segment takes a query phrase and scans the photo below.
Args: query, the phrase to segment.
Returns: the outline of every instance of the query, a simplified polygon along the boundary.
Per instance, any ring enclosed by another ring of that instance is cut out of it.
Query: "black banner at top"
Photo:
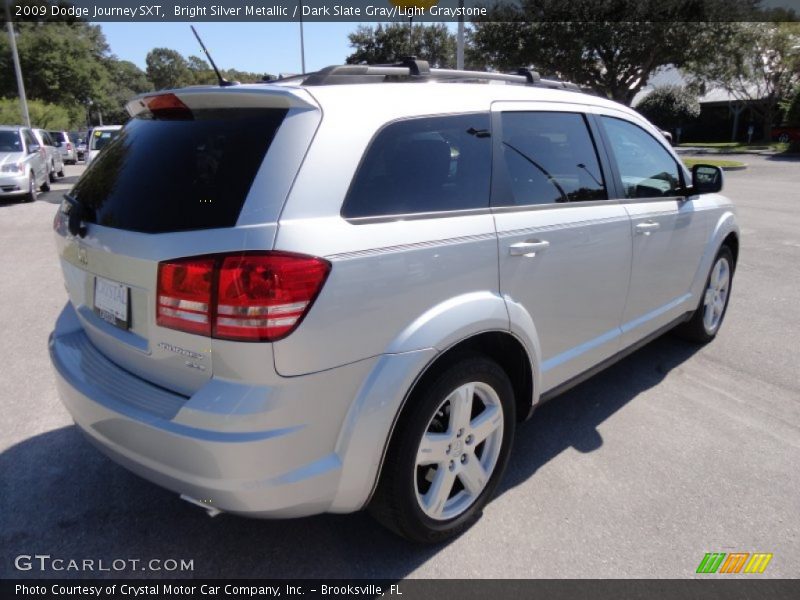
[[[792,21],[800,19],[800,0],[437,0],[100,0],[12,0],[10,4],[10,19],[14,21],[29,20],[82,20],[100,22],[165,22],[169,21],[264,22],[298,21],[333,22],[435,22],[457,21],[462,18],[466,21],[570,21],[593,22],[650,21],[675,22],[712,21]]]

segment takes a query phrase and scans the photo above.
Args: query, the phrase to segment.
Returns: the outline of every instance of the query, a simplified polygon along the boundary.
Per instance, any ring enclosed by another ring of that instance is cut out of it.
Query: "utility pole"
[[[458,21],[457,38],[457,46],[456,67],[459,71],[464,69],[464,40],[465,28],[463,12],[464,4],[464,0],[459,0],[459,4],[460,12]]]
[[[7,28],[17,82],[24,123],[27,127],[31,128],[31,123],[22,75],[21,68],[16,43],[14,28],[10,18],[9,0],[5,1],[5,12]]]
[[[301,70],[302,74],[306,74],[306,68],[304,48],[304,36],[303,13],[303,5],[302,0],[300,0],[299,4],[300,10],[299,24],[300,30],[300,39],[301,61]]]

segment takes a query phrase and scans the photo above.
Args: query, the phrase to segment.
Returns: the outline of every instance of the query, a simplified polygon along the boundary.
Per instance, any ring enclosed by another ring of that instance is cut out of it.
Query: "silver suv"
[[[671,328],[700,343],[714,339],[725,314],[740,242],[734,208],[721,194],[722,172],[714,166],[686,170],[662,135],[635,111],[528,72],[508,75],[430,69],[420,60],[397,65],[329,67],[311,75],[262,84],[181,89],[138,97],[127,105],[133,118],[97,158],[66,198],[55,220],[57,246],[70,297],[49,341],[62,400],[87,438],[118,463],[215,514],[220,511],[259,517],[290,517],[369,508],[380,521],[406,538],[432,543],[455,535],[475,521],[495,490],[506,466],[517,423],[543,402]]]

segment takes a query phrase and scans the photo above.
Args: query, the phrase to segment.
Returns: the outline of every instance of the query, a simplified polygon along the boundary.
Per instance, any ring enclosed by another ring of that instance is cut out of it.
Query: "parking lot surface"
[[[57,397],[47,351],[47,337],[66,297],[50,231],[54,210],[83,167],[67,167],[67,178],[32,204],[0,203],[0,322],[4,359],[0,375],[2,422],[0,437],[0,575],[7,577],[177,576],[186,577],[334,577],[429,578],[691,577],[706,552],[767,552],[775,555],[762,577],[797,577],[800,560],[800,224],[800,161],[746,155],[747,170],[727,174],[725,192],[738,203],[742,233],[740,257],[727,318],[716,341],[702,349],[668,336],[657,340],[606,371],[540,408],[530,421],[520,426],[509,468],[497,496],[476,526],[448,545],[422,549],[395,538],[364,514],[328,515],[293,521],[258,521],[223,515],[210,520],[204,512],[113,464],[82,439]],[[15,570],[14,558],[21,554],[46,554],[68,560],[162,559],[193,560],[193,572],[138,571],[98,572]]]

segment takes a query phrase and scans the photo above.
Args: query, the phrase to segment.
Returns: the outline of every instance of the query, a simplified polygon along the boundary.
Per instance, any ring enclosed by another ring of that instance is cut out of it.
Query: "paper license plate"
[[[94,299],[94,308],[96,313],[102,318],[108,322],[116,326],[127,330],[129,326],[129,306],[130,290],[128,286],[96,276],[95,282]]]

